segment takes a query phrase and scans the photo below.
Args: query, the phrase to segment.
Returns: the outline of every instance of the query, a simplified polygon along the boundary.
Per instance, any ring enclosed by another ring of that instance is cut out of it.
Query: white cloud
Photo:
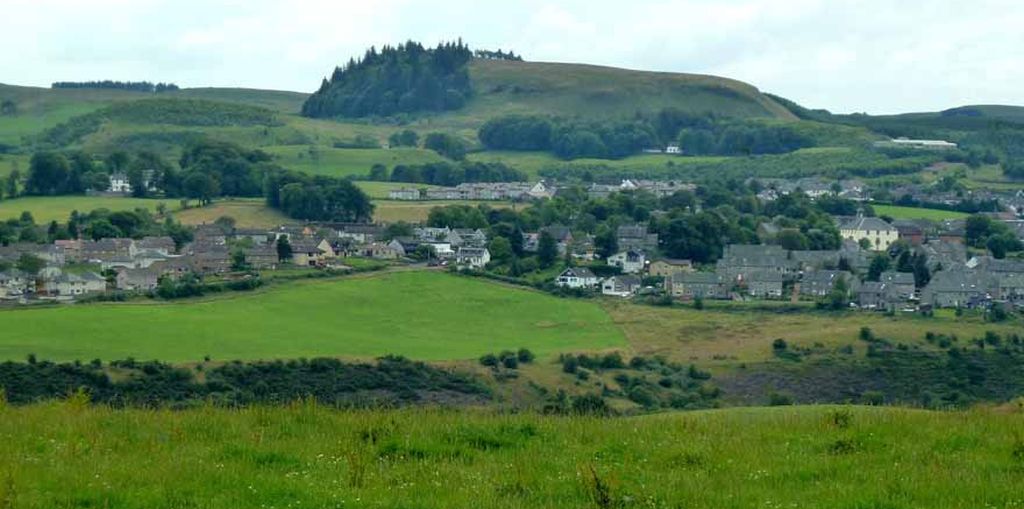
[[[810,106],[842,111],[882,112],[939,109],[970,102],[1024,103],[1018,84],[1024,80],[1024,33],[1018,26],[1024,15],[1024,2],[934,0],[926,4],[880,0],[636,0],[632,2],[585,0],[498,2],[455,0],[430,4],[408,0],[279,1],[265,0],[6,0],[0,26],[0,45],[18,50],[0,52],[0,82],[45,85],[57,79],[145,79],[177,82],[191,86],[235,86],[311,90],[336,65],[362,53],[365,47],[414,39],[430,44],[461,36],[477,47],[513,49],[531,59],[591,63],[652,70],[717,74],[742,80]]]

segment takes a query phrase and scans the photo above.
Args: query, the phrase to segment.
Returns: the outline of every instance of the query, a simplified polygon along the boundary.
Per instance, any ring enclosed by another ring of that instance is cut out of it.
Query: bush
[[[521,348],[517,353],[517,357],[519,362],[526,364],[531,363],[535,360],[535,356],[529,349]]]
[[[788,406],[793,404],[793,398],[789,395],[784,393],[776,392],[772,392],[769,396],[769,406]]]
[[[784,339],[779,338],[774,340],[772,344],[772,348],[777,352],[786,350],[788,346]]]
[[[480,364],[487,367],[497,367],[499,363],[498,357],[493,354],[487,354],[482,356],[479,360]]]

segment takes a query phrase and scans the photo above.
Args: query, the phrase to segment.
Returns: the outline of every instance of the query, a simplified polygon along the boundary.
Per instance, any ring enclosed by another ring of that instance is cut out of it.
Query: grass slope
[[[177,200],[143,199],[124,197],[57,196],[55,197],[26,197],[0,201],[0,220],[20,217],[22,212],[27,211],[32,214],[36,222],[40,224],[52,221],[66,222],[72,211],[87,212],[103,208],[113,211],[126,210],[133,210],[137,208],[143,208],[155,211],[159,203],[164,203],[170,211],[177,207]]]
[[[252,507],[579,508],[617,507],[844,508],[909,508],[1018,507],[1021,502],[1020,483],[1024,466],[1020,414],[985,412],[944,413],[885,408],[793,407],[675,413],[628,419],[574,418],[424,410],[386,411],[334,411],[310,404],[235,410],[206,408],[183,411],[123,410],[86,406],[76,401],[4,409],[0,414],[0,469],[4,474],[0,497],[13,507],[226,508]]]
[[[284,224],[297,222],[278,211],[266,206],[264,199],[234,199],[230,200],[220,200],[206,206],[181,210],[174,214],[175,219],[184,224],[191,225],[208,224],[223,216],[233,217],[236,221],[236,226],[240,228],[272,228]]]
[[[949,211],[933,209],[886,205],[871,205],[877,215],[890,217],[894,219],[925,219],[935,221],[941,221],[949,219],[959,219],[967,217],[970,214],[954,211]]]
[[[344,356],[367,357],[395,354],[424,360],[467,359],[498,350],[525,347],[543,355],[570,349],[599,349],[624,345],[624,337],[598,305],[582,301],[564,300],[538,293],[440,273],[393,273],[378,277],[298,284],[219,300],[171,304],[89,305],[42,309],[20,309],[0,312],[0,359],[22,359],[33,351],[41,358],[63,360],[102,358],[106,360],[130,357],[180,362],[199,360],[208,355],[220,360]]]
[[[316,175],[366,177],[374,164],[382,164],[390,168],[400,164],[407,165],[425,164],[444,160],[435,151],[412,148],[376,149],[344,149],[312,145],[302,146],[270,146],[264,150],[276,156],[278,164],[290,169]]]

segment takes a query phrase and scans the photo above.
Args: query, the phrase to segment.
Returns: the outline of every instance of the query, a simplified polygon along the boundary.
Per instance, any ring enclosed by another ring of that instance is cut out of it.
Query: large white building
[[[866,217],[859,215],[841,222],[839,227],[841,237],[845,240],[852,240],[859,243],[862,239],[866,239],[874,251],[886,251],[899,237],[898,230],[890,224],[876,217]]]

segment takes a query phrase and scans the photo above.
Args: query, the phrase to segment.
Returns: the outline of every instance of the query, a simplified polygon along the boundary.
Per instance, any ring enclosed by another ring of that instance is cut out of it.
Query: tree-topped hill
[[[467,65],[473,56],[472,51],[460,41],[453,43],[443,43],[432,49],[425,48],[420,44],[412,41],[394,47],[386,46],[379,51],[374,48],[369,49],[361,60],[352,60],[343,68],[336,68],[330,79],[324,79],[320,89],[307,100],[302,109],[302,115],[315,118],[383,116],[420,111],[443,111],[461,108],[472,93]]]

